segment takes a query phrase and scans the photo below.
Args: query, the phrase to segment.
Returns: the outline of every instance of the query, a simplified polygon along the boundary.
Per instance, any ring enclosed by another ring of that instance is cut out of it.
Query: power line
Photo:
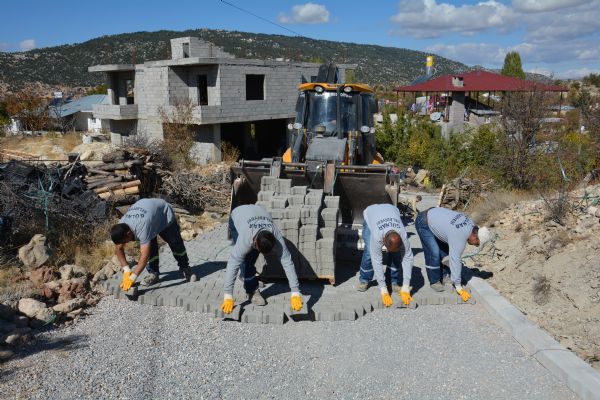
[[[306,39],[316,40],[286,27],[254,13],[238,6],[228,1],[224,0],[219,0],[223,3],[231,7],[248,14],[268,23],[275,26],[292,33],[302,38],[308,38]],[[338,52],[338,49],[332,47],[322,42],[321,43],[322,45],[334,51]]]

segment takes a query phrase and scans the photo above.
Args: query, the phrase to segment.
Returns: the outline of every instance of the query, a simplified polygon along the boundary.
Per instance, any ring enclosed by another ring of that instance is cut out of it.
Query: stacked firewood
[[[125,151],[119,150],[103,156],[103,164],[97,165],[87,168],[87,174],[84,180],[87,186],[87,189],[92,190],[101,198],[108,201],[130,204],[138,200],[141,192],[142,181],[141,172],[144,167],[146,162],[143,156]]]

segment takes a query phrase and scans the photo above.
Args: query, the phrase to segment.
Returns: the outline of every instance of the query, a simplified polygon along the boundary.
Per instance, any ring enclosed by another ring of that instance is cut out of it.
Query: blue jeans
[[[442,266],[441,262],[444,257],[448,256],[448,244],[437,239],[431,231],[425,221],[424,216],[424,212],[420,212],[417,216],[415,223],[416,230],[422,244],[425,258],[426,270],[427,276],[430,284],[441,281],[442,275],[449,276],[449,269]]]
[[[158,235],[167,243],[172,251],[172,253],[178,264],[180,270],[182,270],[189,267],[189,262],[186,250],[177,221],[174,221],[162,231]],[[157,239],[156,237],[150,241],[150,257],[146,269],[150,273],[158,275],[159,273],[159,248]]]
[[[369,247],[370,247],[370,230],[366,222],[363,222],[362,233],[362,237],[365,245],[360,266],[360,271],[359,280],[363,283],[369,283],[373,278],[374,274]],[[400,285],[400,276],[399,269],[401,268],[402,256],[401,258],[402,252],[388,252],[388,267],[386,271],[386,277],[390,279],[392,283]]]
[[[252,249],[245,257],[245,259],[240,266],[240,276],[243,280],[246,293],[253,293],[257,290],[258,286],[258,280],[256,276],[256,269],[255,264],[259,255],[259,253],[256,249]],[[229,221],[229,228],[233,242],[236,243],[238,238],[238,233],[230,216]]]

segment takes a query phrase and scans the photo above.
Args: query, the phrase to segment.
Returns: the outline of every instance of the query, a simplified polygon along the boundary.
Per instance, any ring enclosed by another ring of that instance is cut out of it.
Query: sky
[[[293,35],[289,30],[310,38],[407,48],[436,54],[470,65],[480,65],[490,68],[501,68],[505,54],[512,50],[519,51],[526,71],[543,73],[556,78],[579,78],[590,73],[600,73],[600,0],[490,0],[484,1],[462,0],[370,0],[315,0],[310,2],[281,0],[227,0],[231,4],[249,11],[280,26],[275,25],[241,11],[220,0],[94,0],[2,0],[2,21],[0,25],[0,51],[26,51],[37,48],[82,42],[99,36],[139,31],[178,30],[206,28]]]

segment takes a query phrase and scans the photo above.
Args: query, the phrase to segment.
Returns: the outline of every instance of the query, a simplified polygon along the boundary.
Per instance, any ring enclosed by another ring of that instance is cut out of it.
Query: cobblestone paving
[[[342,261],[336,267],[336,285],[318,281],[301,281],[301,290],[307,306],[301,312],[292,313],[289,307],[289,287],[286,280],[265,282],[260,291],[268,302],[264,307],[255,306],[245,300],[245,294],[240,279],[236,281],[234,296],[237,306],[230,318],[245,323],[281,324],[291,319],[296,320],[332,321],[355,320],[376,309],[384,308],[381,302],[379,290],[375,282],[364,294],[357,291],[359,261],[350,262]],[[118,287],[121,279],[120,273],[105,283],[105,288],[115,297],[156,306],[182,307],[187,311],[208,313],[217,318],[224,318],[219,306],[222,300],[225,268],[232,242],[227,239],[227,224],[221,224],[186,244],[192,268],[199,279],[195,282],[185,283],[167,246],[161,247],[161,279],[159,283],[148,288],[138,286],[127,295]],[[415,258],[412,281],[414,301],[418,307],[431,305],[450,304],[465,305],[449,285],[444,292],[435,292],[428,285],[425,274],[423,252],[412,222],[407,221],[406,225]],[[385,311],[394,312],[403,312],[397,309],[401,304],[398,294],[393,293],[394,307]],[[434,197],[430,196],[423,202],[432,202]]]

